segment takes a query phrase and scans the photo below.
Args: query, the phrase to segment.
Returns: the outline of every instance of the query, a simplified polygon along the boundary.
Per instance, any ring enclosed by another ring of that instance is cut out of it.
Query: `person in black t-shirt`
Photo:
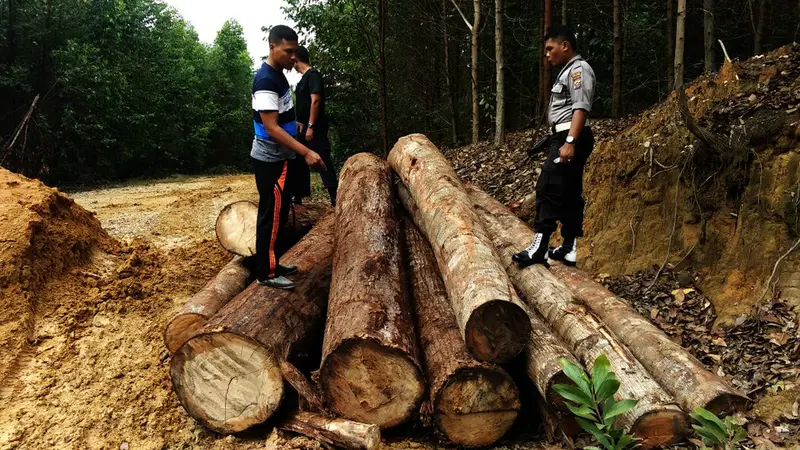
[[[298,137],[301,142],[320,155],[328,170],[320,172],[323,184],[329,193],[332,205],[336,205],[336,194],[338,187],[338,178],[331,159],[331,147],[328,137],[329,122],[325,110],[325,102],[324,81],[321,74],[311,66],[308,50],[304,46],[299,46],[296,53],[296,68],[303,76],[296,88],[296,113],[299,126]],[[295,173],[295,182],[291,189],[296,203],[310,195],[310,174],[308,166],[299,164]]]

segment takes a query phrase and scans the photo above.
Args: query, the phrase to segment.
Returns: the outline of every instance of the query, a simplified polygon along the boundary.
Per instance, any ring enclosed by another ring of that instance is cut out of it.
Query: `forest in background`
[[[672,89],[676,3],[672,0],[288,0],[286,11],[311,49],[312,63],[326,76],[329,113],[333,121],[334,153],[338,162],[359,151],[383,153],[397,137],[412,132],[424,132],[437,144],[449,146],[490,138],[502,144],[505,132],[539,125],[552,74],[542,62],[542,34],[549,24],[566,23],[578,32],[580,51],[593,67],[598,79],[594,117],[622,116],[636,113],[666,98]],[[200,42],[193,28],[172,9],[154,0],[0,0],[0,165],[51,184],[85,184],[136,177],[199,172],[227,167],[245,170],[252,133],[249,104],[252,69],[241,27],[233,20],[224,25],[212,46]],[[723,42],[731,58],[745,58],[797,40],[800,17],[799,0],[693,0],[687,5],[685,72],[687,80],[720,67],[724,57],[717,39]],[[264,17],[264,25],[275,25],[275,18]]]

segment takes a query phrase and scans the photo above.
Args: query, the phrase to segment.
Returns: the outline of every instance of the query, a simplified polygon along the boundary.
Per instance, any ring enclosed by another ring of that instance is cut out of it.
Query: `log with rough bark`
[[[325,313],[332,259],[335,218],[331,213],[322,218],[310,233],[291,249],[284,257],[287,264],[296,264],[300,272],[292,277],[296,282],[294,291],[283,291],[261,286],[255,282],[233,299],[208,321],[201,331],[178,349],[171,361],[170,373],[174,389],[186,411],[205,426],[220,433],[232,433],[242,431],[271,417],[279,405],[284,393],[284,378],[299,390],[312,404],[316,403],[302,383],[306,380],[296,377],[286,359],[298,353],[321,331]]]
[[[258,208],[257,203],[249,201],[238,201],[225,206],[218,216],[215,225],[216,236],[222,247],[234,254],[247,257],[255,255],[256,249],[256,227]],[[286,227],[276,245],[276,252],[282,254],[298,241],[308,232],[327,209],[324,205],[293,205]]]
[[[468,190],[478,212],[504,261],[509,274],[517,287],[530,303],[552,327],[555,332],[570,346],[573,353],[591,370],[594,360],[601,355],[607,356],[621,384],[618,394],[621,398],[638,399],[636,407],[618,418],[620,424],[629,429],[636,437],[641,439],[642,448],[648,449],[681,440],[685,435],[688,425],[686,415],[632,354],[591,312],[573,300],[568,288],[543,266],[537,265],[522,269],[512,262],[511,256],[533,238],[533,232],[507,208],[477,188],[469,186]]]
[[[684,410],[688,412],[696,408],[701,407],[718,414],[729,414],[743,409],[748,405],[749,399],[734,388],[723,378],[705,369],[700,362],[625,302],[580,270],[555,263],[550,270],[565,283],[575,298],[587,307],[610,328],[667,392],[672,394]]]
[[[569,412],[564,403],[563,398],[552,389],[555,384],[572,384],[560,365],[560,360],[564,358],[576,364],[580,364],[561,339],[557,337],[549,326],[536,311],[528,310],[531,327],[531,334],[525,350],[525,361],[527,374],[549,406],[557,412]],[[397,184],[398,196],[410,214],[418,213],[418,208],[404,184]]]
[[[433,421],[437,429],[453,444],[470,447],[490,445],[500,439],[512,425],[520,409],[519,392],[514,382],[502,368],[491,363],[477,361],[470,355],[462,338],[429,244],[410,220],[406,220],[405,233],[410,269],[410,282],[429,388],[429,395],[433,411]]]
[[[473,209],[460,180],[447,160],[424,135],[415,134],[401,138],[390,152],[389,162],[416,204],[416,211],[411,212],[413,220],[431,244],[463,337],[471,354],[479,360],[493,362],[508,361],[524,349],[530,334],[530,322],[527,316],[527,309],[519,299],[493,248],[492,244]]]
[[[165,329],[164,338],[165,344],[170,353],[174,353],[180,346],[197,333],[218,310],[246,288],[253,279],[252,271],[248,260],[240,256],[235,256],[228,264],[197,293],[185,302],[182,308],[170,321]]]
[[[336,239],[322,361],[319,376],[322,392],[331,408],[345,418],[378,425],[383,429],[398,425],[409,419],[421,402],[425,389],[409,299],[402,269],[399,220],[396,214],[390,170],[386,162],[373,155],[363,153],[351,157],[342,169],[338,193]]]
[[[328,445],[346,449],[359,450],[374,450],[380,448],[381,436],[379,427],[373,424],[366,424],[339,418],[331,418],[308,412],[296,412],[280,424],[279,428],[309,437]]]

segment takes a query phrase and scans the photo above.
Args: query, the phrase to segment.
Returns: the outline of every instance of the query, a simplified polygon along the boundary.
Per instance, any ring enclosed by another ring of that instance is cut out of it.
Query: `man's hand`
[[[308,166],[310,167],[319,169],[323,171],[327,170],[326,166],[319,155],[315,152],[310,150],[304,155],[304,159]]]
[[[311,129],[310,127],[305,130],[305,140],[308,142],[312,141],[314,136],[314,132],[312,127]]]
[[[574,144],[566,143],[559,149],[559,155],[562,162],[568,163],[573,159],[575,152]]]

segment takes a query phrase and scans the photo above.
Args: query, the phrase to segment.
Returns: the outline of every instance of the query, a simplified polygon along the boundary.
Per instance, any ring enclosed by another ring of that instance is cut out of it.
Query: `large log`
[[[542,397],[551,408],[560,413],[569,413],[562,398],[552,387],[556,384],[573,384],[564,373],[559,361],[563,358],[579,365],[576,359],[560,338],[555,335],[550,327],[536,311],[528,310],[531,327],[531,333],[525,349],[525,363],[528,376],[534,384]],[[418,213],[418,208],[404,184],[397,184],[398,197],[411,215]]]
[[[381,443],[381,436],[379,427],[372,424],[365,424],[339,418],[331,418],[308,412],[296,412],[280,424],[279,428],[300,434],[338,448],[357,450],[375,450],[379,448]]]
[[[454,315],[429,244],[410,220],[406,220],[405,233],[410,269],[410,282],[428,383],[430,400],[433,407],[433,423],[446,439],[456,445],[472,447],[490,445],[500,439],[512,425],[520,409],[519,392],[514,382],[504,370],[493,363],[481,362],[472,357],[466,347]]]
[[[602,354],[606,356],[621,383],[618,393],[620,397],[639,400],[636,407],[619,418],[620,423],[641,439],[642,447],[646,449],[678,441],[684,437],[688,426],[686,415],[632,354],[609,330],[584,307],[573,300],[568,288],[543,266],[537,265],[521,269],[510,259],[519,246],[531,241],[533,233],[526,225],[501,204],[477,188],[469,187],[468,191],[482,220],[505,262],[509,274],[517,287],[554,330],[571,348],[573,352],[590,370],[595,359]]]
[[[518,298],[492,247],[491,242],[476,215],[458,177],[449,163],[433,144],[423,135],[416,134],[400,138],[389,154],[389,163],[407,188],[418,209],[412,213],[412,218],[431,244],[463,337],[471,354],[479,360],[493,362],[508,361],[523,350],[530,334],[530,324],[524,304]]]
[[[321,366],[319,376],[322,392],[332,409],[348,419],[375,424],[383,429],[398,425],[409,419],[421,402],[426,387],[419,363],[419,355],[401,259],[399,222],[396,214],[390,171],[386,162],[371,154],[359,154],[350,158],[342,169],[337,199],[336,243]]]
[[[256,227],[258,208],[257,203],[245,200],[232,203],[225,206],[218,216],[215,225],[215,232],[218,240],[223,248],[234,254],[247,257],[255,255],[256,249]],[[303,237],[327,209],[325,205],[293,205],[286,228],[281,236],[281,240],[276,243],[276,252],[282,254]]]
[[[685,411],[689,412],[698,407],[704,408],[718,414],[729,414],[747,407],[749,399],[734,388],[723,378],[705,369],[699,361],[625,302],[580,270],[555,263],[550,270],[565,283],[576,299],[586,306],[612,330],[642,364],[667,391],[672,394]]]
[[[332,214],[322,218],[313,230],[289,251],[284,258],[287,264],[296,264],[300,272],[295,276],[296,286],[293,291],[276,290],[253,283],[233,299],[208,321],[201,331],[178,349],[171,361],[170,373],[174,389],[186,411],[205,426],[220,433],[232,433],[242,431],[271,417],[279,405],[284,393],[284,377],[293,382],[286,359],[302,350],[321,331],[325,313],[332,260],[335,218]]]
[[[228,264],[197,293],[186,301],[180,310],[170,321],[165,329],[164,338],[165,344],[170,353],[174,353],[185,342],[199,332],[205,324],[218,310],[246,288],[253,279],[252,271],[248,261],[240,256],[235,256]]]

